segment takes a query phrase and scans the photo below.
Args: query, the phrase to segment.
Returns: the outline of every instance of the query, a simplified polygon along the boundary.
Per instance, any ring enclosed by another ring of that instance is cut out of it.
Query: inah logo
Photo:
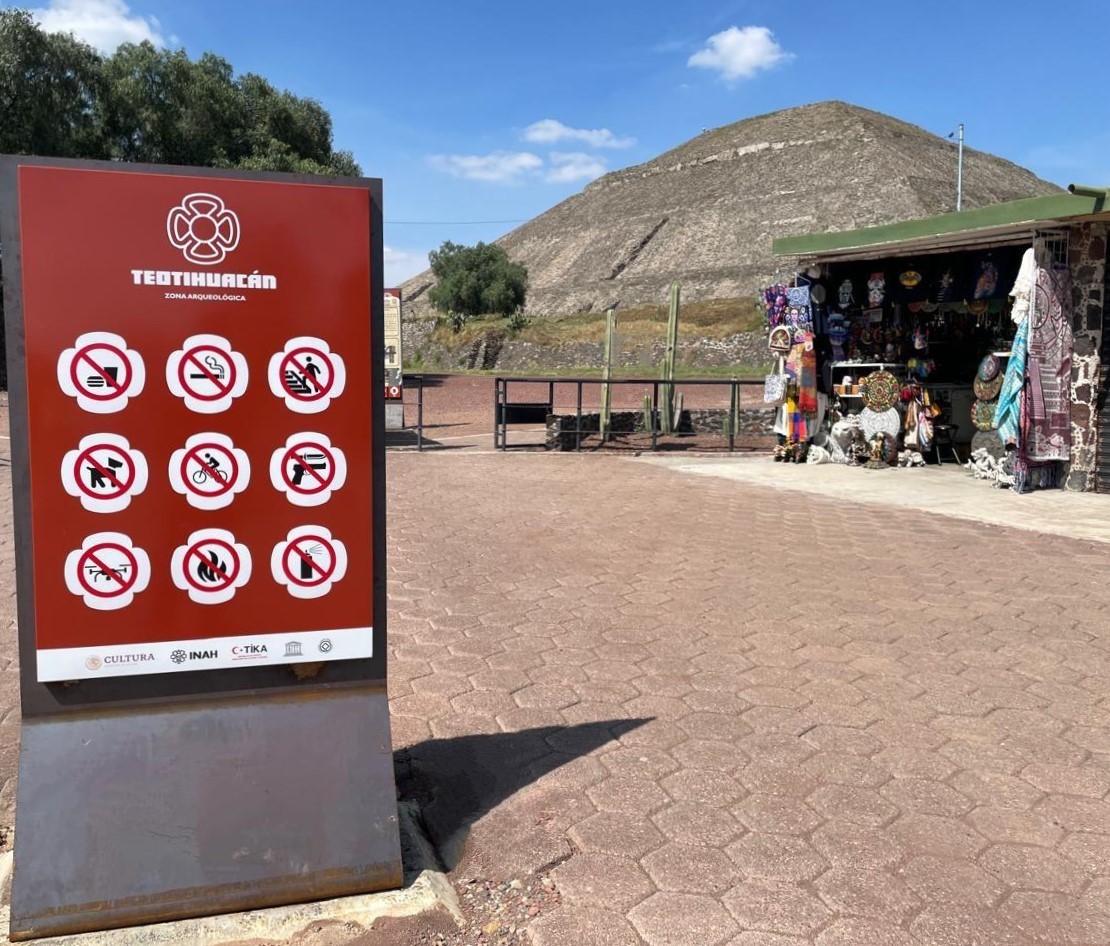
[[[172,661],[177,664],[183,663],[187,658],[186,652],[180,648],[172,652],[170,656]]]
[[[228,254],[239,246],[240,228],[237,215],[227,208],[220,197],[203,193],[195,193],[186,196],[179,205],[171,210],[167,218],[167,232],[171,244],[182,252],[188,261],[202,265],[214,265],[223,261]]]

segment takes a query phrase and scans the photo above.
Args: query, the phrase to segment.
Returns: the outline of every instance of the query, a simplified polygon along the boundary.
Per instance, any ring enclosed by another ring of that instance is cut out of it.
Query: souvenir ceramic
[[[985,381],[981,378],[977,376],[974,380],[973,387],[974,392],[977,398],[982,401],[994,401],[998,398],[1004,378],[1001,374],[998,374],[988,381]]]
[[[861,379],[861,393],[865,406],[874,412],[883,412],[893,407],[898,401],[900,394],[900,386],[894,375],[887,371],[881,370],[870,374]]]
[[[887,434],[895,438],[900,431],[901,423],[899,412],[893,408],[882,411],[875,411],[865,407],[859,414],[860,427],[866,439],[870,440],[876,433]]]
[[[990,354],[982,359],[977,370],[977,378],[985,382],[990,381],[1000,374],[1001,362],[997,356]]]
[[[971,414],[971,418],[975,427],[981,431],[987,431],[994,428],[995,413],[997,406],[997,401],[989,401],[977,400],[972,404]]]

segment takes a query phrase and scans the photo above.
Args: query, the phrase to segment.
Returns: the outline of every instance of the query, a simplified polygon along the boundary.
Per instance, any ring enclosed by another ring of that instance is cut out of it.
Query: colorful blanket
[[[1035,295],[1031,312],[1027,371],[1030,384],[1028,394],[1028,435],[1022,444],[1022,452],[1029,460],[1048,461],[1068,460],[1070,456],[1071,432],[1070,403],[1072,338],[1071,317],[1071,279],[1067,271],[1058,273],[1042,268],[1037,271]]]

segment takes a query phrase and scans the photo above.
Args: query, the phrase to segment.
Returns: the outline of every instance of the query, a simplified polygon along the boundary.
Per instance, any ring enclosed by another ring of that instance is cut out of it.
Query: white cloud
[[[565,153],[561,152],[551,152],[550,157],[551,166],[545,176],[545,180],[551,183],[566,183],[584,180],[591,180],[605,173],[606,166],[603,160],[592,155],[580,152]]]
[[[633,137],[618,137],[610,129],[578,129],[568,126],[557,120],[548,118],[535,122],[524,130],[523,136],[525,140],[535,143],[549,144],[567,140],[581,141],[593,148],[625,148],[633,146],[637,141]]]
[[[404,250],[385,246],[383,250],[384,258],[384,279],[387,287],[394,287],[399,285],[428,268],[428,256],[426,252]]]
[[[45,31],[71,33],[104,53],[112,53],[121,44],[148,41],[159,47],[167,46],[167,41],[156,18],[133,14],[124,0],[49,0],[48,6],[29,11]]]
[[[759,26],[751,26],[740,28],[734,26],[709,37],[705,47],[692,55],[688,61],[687,66],[714,70],[726,81],[751,78],[758,72],[792,60],[794,56],[783,49],[774,38],[770,28]]]
[[[496,151],[486,155],[433,155],[428,158],[428,162],[434,169],[465,179],[497,183],[515,183],[525,176],[539,172],[543,165],[542,159],[536,155],[528,152],[512,152]]]

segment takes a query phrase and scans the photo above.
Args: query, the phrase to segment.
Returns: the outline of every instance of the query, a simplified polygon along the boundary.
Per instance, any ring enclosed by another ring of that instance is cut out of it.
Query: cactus
[[[643,400],[643,424],[645,432],[651,433],[654,423],[652,400],[650,395],[644,395]]]
[[[670,289],[670,303],[665,353],[662,368],[662,379],[665,383],[660,385],[659,392],[660,427],[663,434],[672,434],[677,428],[681,419],[681,396],[675,397],[674,378],[680,305],[680,288],[678,283],[672,283]]]
[[[606,323],[603,358],[603,377],[606,383],[602,384],[599,427],[602,444],[608,440],[611,423],[611,395],[612,391],[610,381],[612,373],[612,365],[615,329],[616,320],[614,310],[610,308],[606,314]]]

